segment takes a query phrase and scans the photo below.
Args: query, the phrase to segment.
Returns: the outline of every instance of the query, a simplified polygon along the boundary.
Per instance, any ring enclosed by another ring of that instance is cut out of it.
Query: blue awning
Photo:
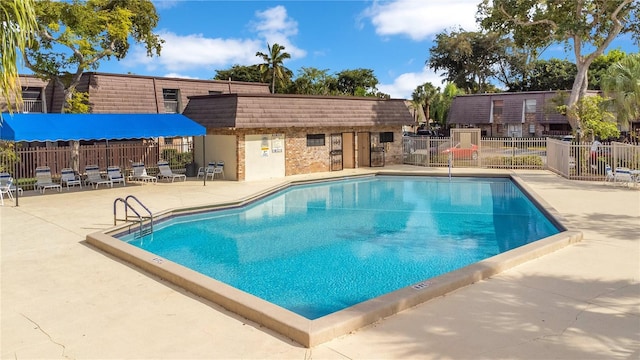
[[[88,140],[135,139],[162,137],[199,136],[206,135],[205,127],[181,114],[73,114],[15,113],[11,115],[3,112],[0,122],[0,140],[15,141],[55,141]]]

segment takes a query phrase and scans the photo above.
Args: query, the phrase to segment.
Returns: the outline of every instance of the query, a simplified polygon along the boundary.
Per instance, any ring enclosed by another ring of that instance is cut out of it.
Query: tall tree
[[[158,18],[153,2],[146,0],[94,0],[82,1],[78,0],[66,1],[40,0],[35,3],[36,14],[39,27],[37,34],[38,41],[33,43],[24,54],[25,65],[43,79],[52,80],[64,90],[65,102],[60,112],[64,112],[70,105],[79,82],[84,71],[98,68],[101,60],[113,57],[120,60],[126,56],[133,41],[145,45],[148,56],[159,55],[163,40],[152,31],[157,26]]]
[[[344,70],[336,74],[337,76],[336,89],[338,94],[353,96],[364,96],[369,95],[376,96],[378,80],[374,74],[373,69],[366,69],[360,68],[356,69]]]
[[[425,115],[427,124],[432,119],[430,111],[433,103],[436,99],[440,93],[440,88],[435,87],[432,83],[428,82],[416,87],[412,94],[412,98],[414,102],[422,107],[422,110]]]
[[[478,21],[484,29],[501,33],[505,35],[510,34],[518,46],[538,48],[555,43],[562,43],[569,48],[573,47],[577,70],[568,105],[573,108],[584,95],[588,87],[588,69],[594,59],[604,51],[620,33],[631,33],[637,40],[640,35],[640,7],[637,0],[483,0],[478,9]],[[579,128],[580,122],[576,117],[569,116],[569,120],[573,128]]]
[[[425,119],[424,110],[425,97],[424,88],[421,84],[412,92],[412,96],[411,105],[416,113],[414,117],[416,121],[416,125],[421,121],[419,120],[429,121]]]
[[[262,82],[262,77],[260,71],[259,65],[242,66],[235,64],[230,69],[222,70],[216,70],[216,74],[213,80],[228,80],[248,82]]]
[[[615,111],[618,121],[626,129],[630,121],[635,121],[640,120],[640,54],[636,53],[628,56],[622,59],[610,67],[602,79],[602,87],[605,95],[612,98]]]
[[[264,61],[264,63],[259,65],[263,81],[269,78],[271,79],[271,92],[275,93],[276,82],[282,89],[286,88],[285,84],[290,78],[289,71],[283,66],[284,60],[289,59],[291,54],[284,52],[285,47],[274,42],[273,46],[267,44],[268,49],[268,53],[257,52],[256,56],[261,57]]]
[[[458,88],[455,84],[451,83],[447,83],[444,88],[440,96],[436,97],[432,105],[432,116],[435,122],[441,126],[442,128],[446,127],[447,117],[453,100],[456,96],[466,94],[463,90]]]
[[[509,89],[515,91],[539,91],[562,90],[571,90],[577,72],[575,64],[567,60],[562,60],[553,58],[548,60],[538,60],[529,65],[531,69],[523,81],[522,86],[518,89]]]
[[[291,93],[313,95],[331,95],[332,88],[335,88],[335,84],[337,80],[335,76],[330,75],[328,69],[323,69],[323,70],[311,67],[303,67],[298,71],[298,75],[292,84]]]
[[[15,105],[21,103],[22,95],[19,79],[18,60],[19,59],[18,52],[24,53],[25,50],[30,44],[33,39],[33,34],[37,28],[36,18],[33,0],[2,0],[0,3],[0,69],[1,73],[0,84],[2,95],[7,100],[8,110],[12,114]],[[15,99],[16,104],[11,100]]]
[[[588,82],[590,90],[601,90],[601,80],[606,74],[609,68],[613,65],[625,58],[627,55],[626,53],[618,49],[613,49],[607,53],[603,53],[603,54],[595,58],[592,64],[590,65],[588,73]]]
[[[581,98],[573,108],[566,110],[569,112],[573,112],[572,116],[578,118],[581,124],[584,135],[592,141],[598,138],[603,139],[618,138],[620,134],[616,123],[615,118],[611,112],[607,110],[605,105],[606,100],[598,95],[591,95]]]
[[[494,91],[495,87],[489,81],[496,73],[496,65],[500,64],[505,58],[506,52],[510,45],[509,39],[496,33],[469,32],[459,28],[459,30],[450,32],[445,31],[436,35],[435,45],[429,49],[430,55],[425,64],[435,71],[443,70],[446,80],[469,93],[480,93]]]

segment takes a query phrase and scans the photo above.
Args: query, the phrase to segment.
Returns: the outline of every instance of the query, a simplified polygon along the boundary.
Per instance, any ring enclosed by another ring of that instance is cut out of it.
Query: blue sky
[[[443,86],[440,77],[425,66],[435,34],[444,30],[461,27],[470,31],[476,30],[475,15],[479,0],[463,0],[323,1],[202,1],[156,0],[155,4],[160,18],[156,31],[165,41],[160,57],[149,58],[141,46],[134,46],[125,60],[102,62],[98,71],[102,72],[204,79],[212,79],[218,69],[229,69],[233,64],[248,65],[260,63],[261,59],[255,56],[256,51],[266,52],[267,43],[283,45],[292,58],[283,63],[296,74],[301,67],[313,67],[335,73],[348,69],[364,68],[372,69],[379,82],[378,89],[394,98],[410,98],[415,87],[428,81],[437,86]],[[638,52],[638,48],[629,37],[619,37],[608,50],[618,48],[628,53]],[[562,46],[558,45],[546,51],[543,57],[572,58],[574,54],[565,52]]]

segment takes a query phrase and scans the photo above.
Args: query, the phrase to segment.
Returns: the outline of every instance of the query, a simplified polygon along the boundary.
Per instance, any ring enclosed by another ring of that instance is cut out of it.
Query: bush
[[[163,149],[162,152],[162,159],[168,162],[171,168],[186,168],[186,164],[189,164],[193,162],[193,156],[191,152],[184,153],[180,153],[175,149]]]
[[[483,159],[483,165],[497,167],[532,167],[537,168],[543,166],[543,162],[541,156],[531,155],[524,156],[517,156],[513,157],[505,156],[488,157]]]

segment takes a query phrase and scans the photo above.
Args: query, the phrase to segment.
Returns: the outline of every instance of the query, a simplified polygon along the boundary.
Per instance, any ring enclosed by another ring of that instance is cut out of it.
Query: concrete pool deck
[[[232,201],[266,190],[292,178],[317,178],[323,173],[266,181],[246,182],[216,181],[203,186],[201,181],[119,186],[109,189],[66,190],[38,195],[34,192],[20,199],[19,208],[8,201],[0,208],[1,308],[1,358],[96,358],[253,359],[274,358],[371,359],[414,358],[427,359],[504,358],[533,359],[640,358],[640,189],[600,183],[569,181],[547,171],[513,171],[536,193],[564,217],[564,226],[584,232],[582,241],[378,322],[349,334],[309,349],[100,251],[84,243],[86,234],[113,227],[113,200],[133,193],[154,212],[170,208]],[[446,175],[446,169],[393,166],[384,169]],[[485,170],[453,169],[457,173],[492,173]],[[342,170],[341,175],[362,174],[369,170]]]

